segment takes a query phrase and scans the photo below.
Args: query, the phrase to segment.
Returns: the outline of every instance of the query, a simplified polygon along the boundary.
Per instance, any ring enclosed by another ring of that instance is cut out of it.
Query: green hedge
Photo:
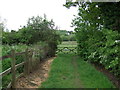
[[[82,30],[78,30],[80,31],[76,33],[77,40],[78,44],[78,54],[82,57],[87,61],[94,62],[101,64],[107,69],[108,69],[113,73],[120,78],[119,75],[120,77],[120,60],[119,58],[120,50],[118,49],[120,45],[120,41],[119,43],[118,41],[120,37],[119,33],[115,31],[104,29],[102,30],[87,30],[89,31]]]

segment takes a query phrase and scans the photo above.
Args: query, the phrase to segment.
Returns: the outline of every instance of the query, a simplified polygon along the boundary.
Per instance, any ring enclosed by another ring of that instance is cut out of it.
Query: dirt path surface
[[[76,87],[77,88],[83,88],[83,86],[79,78],[80,76],[78,72],[78,66],[76,60],[77,56],[73,56],[72,58],[72,62],[74,69],[75,82],[74,80]]]
[[[50,58],[46,60],[39,64],[38,69],[28,75],[29,76],[19,78],[17,81],[16,86],[16,88],[38,88],[41,84],[44,80],[45,81],[48,76],[48,72],[50,71],[50,66],[52,62],[55,58],[56,57],[51,57],[53,58]]]

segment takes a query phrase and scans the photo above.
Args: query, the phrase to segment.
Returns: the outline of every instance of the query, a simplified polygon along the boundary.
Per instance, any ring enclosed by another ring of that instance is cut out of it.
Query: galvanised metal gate
[[[77,51],[77,47],[58,47],[57,51],[55,52],[58,53],[68,53],[66,54],[71,53],[75,53],[76,55]]]

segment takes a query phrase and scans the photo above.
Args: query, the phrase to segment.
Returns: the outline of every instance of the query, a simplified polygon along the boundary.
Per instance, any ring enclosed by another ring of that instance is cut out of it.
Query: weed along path
[[[39,64],[38,68],[34,71],[25,77],[22,77],[18,79],[16,84],[16,88],[38,88],[39,85],[44,81],[45,81],[48,76],[48,73],[50,69],[50,66],[52,62],[55,58],[55,57],[51,58],[50,58],[46,60]]]

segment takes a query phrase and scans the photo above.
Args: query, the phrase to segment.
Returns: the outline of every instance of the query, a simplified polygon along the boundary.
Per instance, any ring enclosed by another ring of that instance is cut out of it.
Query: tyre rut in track
[[[74,82],[77,87],[75,88],[83,88],[83,86],[81,82],[79,77],[80,77],[78,70],[78,65],[76,61],[77,57],[78,56],[73,56],[72,59],[72,64],[74,68],[74,72],[75,80]]]

